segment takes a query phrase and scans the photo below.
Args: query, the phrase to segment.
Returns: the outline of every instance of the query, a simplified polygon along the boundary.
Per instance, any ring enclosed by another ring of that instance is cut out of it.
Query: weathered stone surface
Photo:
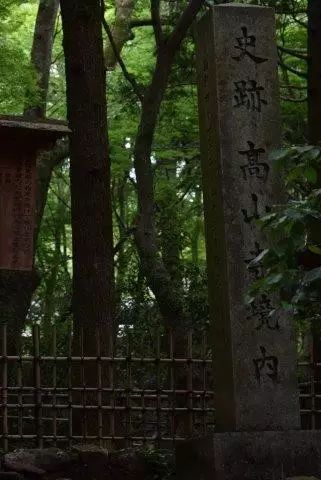
[[[287,477],[287,479],[285,480],[319,480],[319,479],[313,476],[297,476],[295,477]]]
[[[85,446],[74,447],[73,451],[78,452],[79,458],[79,469],[75,476],[75,471],[72,472],[72,478],[107,480],[139,480],[146,479],[148,474],[148,469],[146,463],[142,457],[137,451],[133,450],[108,451],[97,447],[85,445]]]
[[[200,127],[209,288],[210,313],[214,328],[213,337],[216,425],[218,431],[299,429],[299,410],[296,371],[296,351],[291,319],[279,312],[268,316],[273,307],[270,299],[262,297],[249,308],[244,301],[250,283],[261,275],[259,267],[248,269],[249,262],[264,248],[264,239],[255,222],[281,199],[279,181],[269,159],[269,153],[280,144],[280,131],[274,13],[272,9],[261,7],[229,3],[211,7],[198,26],[198,72]]]
[[[152,469],[141,453],[134,450],[126,450],[111,452],[93,445],[84,445],[75,447],[70,451],[65,452],[59,449],[53,448],[45,449],[17,450],[4,456],[3,461],[3,466],[5,470],[14,471],[23,474],[23,478],[29,479],[50,480],[151,480],[154,476]]]
[[[3,461],[3,465],[5,469],[23,473],[29,473],[43,475],[46,473],[61,472],[65,470],[78,460],[78,456],[76,454],[68,453],[56,448],[50,448],[46,449],[32,449],[28,450],[22,449],[14,451],[5,455]]]
[[[0,480],[23,480],[23,478],[19,473],[13,472],[0,472]]]
[[[177,480],[285,480],[289,477],[311,477],[321,478],[321,431],[297,431],[283,432],[246,432],[218,433],[206,438],[192,440],[178,446],[176,451],[177,475]]]

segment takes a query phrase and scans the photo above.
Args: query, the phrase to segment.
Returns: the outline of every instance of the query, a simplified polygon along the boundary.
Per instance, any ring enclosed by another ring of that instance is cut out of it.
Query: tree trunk
[[[71,215],[73,246],[73,292],[72,307],[74,323],[74,353],[97,356],[108,354],[114,326],[114,280],[113,257],[112,216],[110,185],[110,163],[108,150],[107,127],[106,83],[101,25],[102,12],[99,0],[61,0],[61,7],[64,37],[63,43],[65,56],[67,92],[67,112],[71,130],[70,143]],[[97,387],[98,362],[93,362],[74,370],[74,384]],[[93,432],[97,435],[97,412],[75,415],[73,426],[77,433]],[[105,363],[101,373],[102,384],[106,387],[108,380],[108,369]],[[98,398],[92,394],[85,394],[89,404],[97,405]],[[76,394],[76,403],[80,401]]]
[[[310,144],[318,144],[321,140],[321,55],[320,51],[321,39],[321,4],[320,0],[309,0],[308,3],[308,118],[309,140]]]
[[[196,219],[195,222],[191,237],[191,247],[192,261],[193,265],[198,266],[199,264],[199,244],[200,238],[202,231],[203,222],[202,203],[202,195],[201,188],[197,187],[195,194]]]
[[[177,296],[172,284],[171,278],[160,255],[155,226],[154,212],[155,206],[153,173],[150,159],[154,134],[159,111],[166,88],[173,60],[173,53],[164,49],[159,51],[155,71],[150,85],[143,100],[141,118],[134,149],[134,163],[137,181],[138,201],[138,208],[139,214],[134,236],[141,263],[142,270],[147,280],[149,286],[154,294],[166,326],[176,326],[184,324],[184,311],[182,298]]]
[[[71,208],[73,241],[73,310],[75,326],[81,326],[87,330],[89,343],[92,337],[93,327],[101,328],[104,336],[113,325],[113,253],[112,220],[110,185],[110,166],[107,137],[106,90],[101,23],[101,12],[99,0],[61,0],[61,5],[64,34],[64,47],[66,63],[67,97],[67,110],[71,130],[70,143]]]
[[[310,144],[317,144],[321,142],[321,55],[320,51],[321,39],[321,2],[318,0],[308,0],[308,99],[308,132]],[[313,359],[314,363],[321,363],[321,323],[312,325]],[[311,234],[311,242],[321,245],[321,226],[319,221],[314,224]],[[321,368],[316,368],[314,377],[315,381],[315,390],[316,394],[321,394]],[[321,428],[321,416],[316,416],[315,428]],[[321,187],[321,170],[318,173],[318,186]],[[320,400],[317,400],[316,408],[320,409]]]
[[[59,0],[40,0],[34,32],[34,37],[31,55],[31,61],[35,68],[38,78],[39,95],[40,97],[37,105],[30,105],[25,110],[25,115],[34,118],[44,118],[46,113],[46,107],[49,84],[51,60],[54,40],[54,31],[59,5]]]
[[[114,22],[111,27],[111,31],[113,38],[114,42],[118,52],[120,53],[126,42],[132,38],[133,38],[133,34],[131,30],[131,20],[134,9],[135,8],[136,0],[116,0],[115,9],[115,18]],[[115,55],[114,50],[108,39],[107,38],[105,49],[105,65],[108,70],[112,70],[115,66],[117,62]]]
[[[176,329],[184,326],[185,318],[183,299],[177,296],[172,286],[171,277],[162,260],[157,242],[154,213],[155,207],[153,172],[151,162],[151,151],[160,108],[165,93],[175,56],[187,31],[204,2],[203,0],[191,0],[183,12],[174,29],[168,38],[164,38],[161,26],[159,22],[159,12],[152,11],[157,52],[156,64],[151,83],[147,89],[142,102],[141,119],[136,138],[134,150],[134,165],[136,174],[138,198],[138,217],[134,236],[140,259],[142,271],[146,277],[147,282],[155,297],[165,324]]]
[[[164,184],[157,198],[157,203],[159,212],[157,216],[158,220],[158,229],[160,233],[160,241],[162,257],[165,267],[170,276],[173,287],[177,295],[182,298],[184,293],[183,286],[183,275],[181,261],[182,239],[182,227],[177,207],[176,161],[169,168],[164,167],[165,172],[160,173],[163,177]]]

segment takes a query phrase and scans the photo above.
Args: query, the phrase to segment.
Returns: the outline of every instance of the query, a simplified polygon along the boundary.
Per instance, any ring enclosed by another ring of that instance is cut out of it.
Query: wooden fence
[[[12,338],[6,326],[0,326],[1,346],[1,397],[2,447],[4,451],[21,446],[56,446],[67,447],[74,443],[94,442],[101,446],[117,448],[152,443],[164,448],[172,447],[175,443],[195,435],[203,435],[214,429],[215,417],[211,370],[211,352],[207,341],[208,333],[189,330],[178,342],[173,334],[159,329],[137,333],[128,328],[120,331],[116,342],[111,340],[108,354],[102,353],[98,335],[96,355],[86,356],[82,347],[76,356],[73,351],[71,330],[62,332],[54,326],[44,331],[37,325],[26,332],[19,343],[19,351],[12,354]],[[299,363],[301,414],[303,428],[315,428],[321,418],[321,395],[314,375],[321,365],[314,365],[313,359],[308,358]]]

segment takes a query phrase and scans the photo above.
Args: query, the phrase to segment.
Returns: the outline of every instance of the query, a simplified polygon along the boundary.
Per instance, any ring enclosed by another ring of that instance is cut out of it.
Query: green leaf
[[[313,198],[317,198],[321,196],[321,189],[315,189],[311,192],[310,197]]]
[[[269,249],[266,249],[262,251],[257,257],[252,260],[248,266],[248,268],[251,268],[251,266],[254,266],[261,262],[265,256],[269,253]]]
[[[308,250],[309,250],[313,253],[318,254],[316,255],[321,255],[321,248],[315,245],[308,244],[310,245],[307,246]]]
[[[304,171],[304,175],[308,182],[311,183],[315,184],[317,181],[317,173],[315,169],[313,167],[309,166]]]
[[[249,305],[254,302],[255,298],[255,297],[249,294],[246,294],[245,297],[245,304],[248,305]]]
[[[301,155],[302,154],[308,152],[315,148],[316,147],[314,147],[310,145],[305,145],[307,146],[297,147],[297,149]]]
[[[288,156],[289,152],[288,150],[284,149],[280,149],[278,150],[274,150],[269,156],[269,157],[272,162],[277,161],[279,161],[283,159]]]
[[[318,267],[311,270],[304,276],[303,281],[304,284],[308,284],[318,280],[321,280],[321,267]]]
[[[279,283],[282,279],[283,278],[283,274],[281,273],[277,273],[279,274],[273,274],[269,275],[266,279],[266,284],[269,285],[274,285]]]
[[[284,301],[282,301],[281,304],[282,308],[287,311],[289,311],[293,309],[293,307],[291,303]]]
[[[308,154],[309,159],[314,160],[318,159],[320,157],[321,153],[321,152],[320,148],[317,148],[315,147],[311,149]]]

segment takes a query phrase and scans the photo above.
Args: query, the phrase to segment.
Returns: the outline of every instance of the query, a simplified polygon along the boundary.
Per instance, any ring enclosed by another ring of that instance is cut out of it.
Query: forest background
[[[49,341],[53,322],[63,333],[74,319],[75,332],[80,325],[86,330],[89,345],[94,325],[106,337],[115,337],[126,325],[138,338],[143,331],[155,329],[159,324],[171,327],[178,332],[190,325],[201,330],[208,325],[208,309],[197,104],[193,20],[196,14],[202,14],[211,2],[171,0],[113,0],[103,5],[93,0],[80,1],[73,14],[62,0],[62,16],[57,0],[2,0],[0,8],[0,110],[2,114],[27,115],[31,118],[53,117],[70,120],[78,133],[69,146],[67,140],[58,143],[53,152],[39,156],[37,163],[38,183],[35,270],[31,273],[0,272],[0,315],[9,321],[12,328],[12,349],[16,349],[22,332],[35,321],[43,326],[44,344]],[[318,325],[320,317],[320,187],[321,92],[321,6],[318,0],[264,0],[247,2],[276,8],[278,55],[284,150],[273,153],[275,162],[283,172],[288,195],[287,205],[277,207],[262,223],[271,241],[258,260],[265,264],[267,276],[254,285],[249,301],[257,294],[268,294],[275,289],[282,292],[282,308],[293,308],[300,325]],[[91,72],[100,72],[103,61],[106,68],[107,87],[103,95],[107,100],[109,152],[106,156],[107,130],[104,120],[97,125],[96,109],[104,110],[100,78]],[[94,57],[89,73],[82,71],[80,61],[87,62]],[[66,104],[65,52],[67,61],[69,100]],[[99,50],[99,29],[103,34],[104,52]],[[89,21],[84,12],[87,4],[93,10]],[[97,46],[94,41],[85,45],[86,39],[98,38]]]

